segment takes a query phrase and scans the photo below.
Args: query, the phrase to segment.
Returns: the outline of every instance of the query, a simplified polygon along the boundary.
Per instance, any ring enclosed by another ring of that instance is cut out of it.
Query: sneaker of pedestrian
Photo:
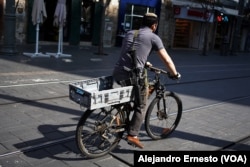
[[[143,149],[144,147],[141,143],[138,137],[136,136],[128,135],[127,138],[128,143],[131,144],[135,145],[135,146],[140,148]]]

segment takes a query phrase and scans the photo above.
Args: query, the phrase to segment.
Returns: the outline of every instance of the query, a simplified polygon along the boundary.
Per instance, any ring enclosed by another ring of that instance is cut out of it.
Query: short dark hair
[[[143,16],[142,25],[144,26],[146,26],[150,27],[154,24],[158,24],[158,19],[156,14],[152,13],[147,13]]]

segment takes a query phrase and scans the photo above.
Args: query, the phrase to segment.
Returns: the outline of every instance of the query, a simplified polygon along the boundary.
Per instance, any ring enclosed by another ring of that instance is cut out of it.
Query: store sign
[[[202,18],[207,19],[209,16],[209,12],[208,11],[204,12],[205,11],[192,10],[188,10],[187,13],[188,16],[190,16]]]
[[[181,8],[178,6],[174,6],[174,13],[175,15],[179,15],[181,12]]]
[[[213,13],[212,13],[207,10],[195,8],[189,8],[181,6],[179,6],[175,5],[174,8],[174,18],[186,19],[191,20],[205,22],[205,21],[212,22],[213,22]]]

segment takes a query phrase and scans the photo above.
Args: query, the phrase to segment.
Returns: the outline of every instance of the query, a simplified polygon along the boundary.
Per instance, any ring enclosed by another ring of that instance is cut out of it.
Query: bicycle
[[[130,115],[133,110],[133,101],[129,101],[121,104],[117,104],[111,105],[107,107],[99,108],[93,110],[87,109],[80,119],[77,125],[76,132],[76,140],[77,146],[82,154],[90,158],[96,158],[105,155],[113,150],[117,146],[119,142],[122,138],[124,133],[127,129],[128,123],[130,119]],[[164,85],[161,83],[161,79],[162,73],[169,76],[168,72],[158,68],[152,66],[147,68],[150,72],[151,70],[154,74],[154,80],[149,82],[149,89],[151,93],[150,97],[154,91],[155,92],[155,96],[147,108],[144,122],[146,131],[149,136],[154,140],[157,140],[166,138],[175,130],[179,123],[181,118],[182,112],[182,101],[176,93],[166,90]]]

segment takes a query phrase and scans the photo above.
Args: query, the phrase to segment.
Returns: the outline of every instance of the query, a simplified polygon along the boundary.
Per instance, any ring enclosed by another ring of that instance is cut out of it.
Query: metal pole
[[[3,32],[4,36],[3,41],[3,45],[0,51],[0,55],[15,55],[17,54],[16,47],[16,40],[15,36],[16,32],[16,23],[15,4],[15,0],[6,0],[6,6],[4,16],[4,30]]]
[[[239,47],[240,39],[241,35],[240,34],[242,21],[242,17],[244,8],[244,1],[246,0],[239,0],[238,7],[238,15],[240,15],[236,17],[236,20],[235,24],[236,22],[235,29],[233,39],[233,44],[231,52],[231,55],[236,55],[236,52],[240,50],[239,49],[240,45]]]

